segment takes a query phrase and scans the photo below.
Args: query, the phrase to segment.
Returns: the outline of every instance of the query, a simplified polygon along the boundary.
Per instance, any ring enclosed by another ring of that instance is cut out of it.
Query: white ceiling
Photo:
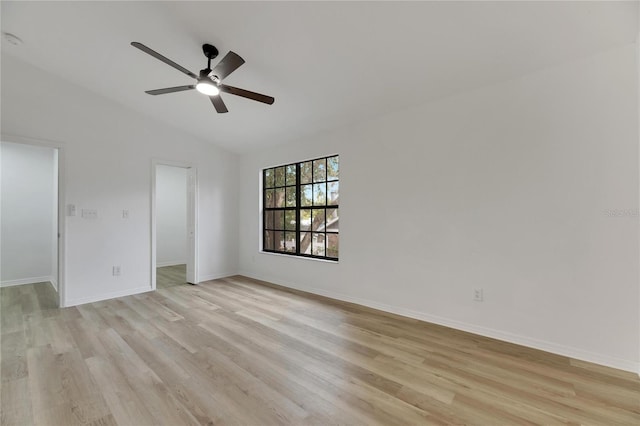
[[[538,69],[635,41],[638,29],[638,2],[58,2],[1,2],[2,30],[19,36],[25,43],[18,47],[2,42],[2,54],[14,56],[203,139],[240,153],[302,138],[308,135],[507,79]],[[223,55],[232,49],[247,61],[224,82],[276,97],[275,105],[269,106],[226,94],[222,96],[231,112],[217,115],[207,98],[194,91],[155,96],[145,95],[145,90],[193,83],[189,77],[128,45],[137,40],[196,73],[207,65],[200,46],[206,42],[216,45]]]

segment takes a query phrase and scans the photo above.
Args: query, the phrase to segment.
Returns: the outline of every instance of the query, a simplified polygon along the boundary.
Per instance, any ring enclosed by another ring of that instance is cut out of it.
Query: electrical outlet
[[[473,300],[475,301],[482,302],[483,300],[483,289],[481,288],[479,289],[474,289]]]
[[[126,209],[122,211],[122,218],[124,219],[128,219],[129,217],[129,210]]]
[[[121,274],[121,267],[119,266],[113,266],[112,271],[112,275],[115,276],[120,276]]]

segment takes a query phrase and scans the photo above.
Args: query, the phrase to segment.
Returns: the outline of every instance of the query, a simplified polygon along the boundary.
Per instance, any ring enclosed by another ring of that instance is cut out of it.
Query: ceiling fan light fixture
[[[228,110],[220,94],[222,92],[271,105],[276,100],[272,97],[235,87],[222,84],[222,80],[246,62],[238,55],[230,50],[212,70],[210,61],[218,55],[218,51],[214,46],[207,44],[203,45],[203,52],[207,58],[207,68],[200,70],[199,76],[157,52],[138,42],[131,42],[132,46],[155,58],[194,79],[196,84],[171,87],[145,91],[148,95],[161,95],[195,89],[199,92],[208,96],[217,113],[227,113]]]
[[[208,96],[214,96],[219,95],[220,91],[217,85],[210,79],[206,78],[207,79],[200,79],[196,85],[196,90]]]

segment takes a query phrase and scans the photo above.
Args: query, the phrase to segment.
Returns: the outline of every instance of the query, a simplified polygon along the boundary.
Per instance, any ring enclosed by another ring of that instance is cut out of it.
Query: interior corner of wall
[[[50,278],[49,276],[49,281],[56,291],[58,291],[58,284],[57,280],[55,276],[51,276]]]

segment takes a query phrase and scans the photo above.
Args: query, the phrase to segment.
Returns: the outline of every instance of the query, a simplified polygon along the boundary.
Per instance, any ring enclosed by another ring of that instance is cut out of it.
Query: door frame
[[[160,165],[184,168],[192,171],[193,175],[193,191],[187,193],[190,199],[186,200],[187,207],[191,204],[193,208],[191,220],[193,224],[193,230],[188,230],[188,232],[193,232],[193,239],[191,243],[187,237],[187,270],[190,263],[194,272],[194,279],[192,284],[196,284],[199,282],[198,263],[198,180],[197,167],[193,162],[169,160],[153,158],[151,163],[151,272],[151,290],[156,290],[157,273],[156,269],[157,265],[157,218],[156,192],[157,188],[156,175],[157,166]],[[186,212],[189,214],[189,207]],[[189,223],[189,217],[186,222]],[[188,187],[190,182],[187,182]]]
[[[58,141],[27,137],[17,135],[2,133],[0,136],[0,141],[5,142],[45,147],[51,148],[57,150],[57,167],[58,171],[57,180],[57,189],[58,193],[57,202],[57,232],[58,236],[57,243],[57,285],[58,307],[66,307],[66,207],[65,162],[65,143]]]

